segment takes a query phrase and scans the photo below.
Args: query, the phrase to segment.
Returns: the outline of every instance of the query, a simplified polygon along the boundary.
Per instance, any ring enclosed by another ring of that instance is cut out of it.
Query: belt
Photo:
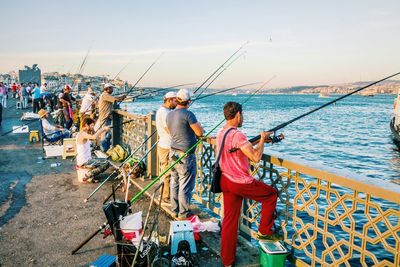
[[[183,151],[180,149],[175,148],[171,147],[171,150],[174,150],[182,153],[186,153],[186,151]],[[189,153],[187,154],[193,154],[196,152],[194,151],[196,150],[192,151]]]

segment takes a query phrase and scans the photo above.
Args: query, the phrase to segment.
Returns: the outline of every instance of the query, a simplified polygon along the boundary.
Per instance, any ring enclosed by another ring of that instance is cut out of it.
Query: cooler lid
[[[288,251],[281,242],[282,241],[277,241],[273,242],[269,241],[261,241],[260,239],[259,244],[260,246],[263,251],[268,254],[284,254],[288,253]]]

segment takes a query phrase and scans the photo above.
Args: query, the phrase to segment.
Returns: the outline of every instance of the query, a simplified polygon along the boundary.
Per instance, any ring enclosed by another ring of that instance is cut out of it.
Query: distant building
[[[67,84],[72,85],[73,83],[73,79],[71,77],[64,74],[62,76],[61,74],[60,81],[62,87],[66,85]]]
[[[51,91],[53,91],[59,88],[60,87],[60,83],[59,78],[58,76],[51,76],[53,75],[44,77],[44,82],[47,83],[47,89]]]
[[[35,83],[39,83],[37,84],[41,85],[41,71],[37,66],[37,64],[34,64],[31,68],[27,66],[26,65],[24,70],[19,70],[19,81],[22,83],[30,83],[28,82]]]

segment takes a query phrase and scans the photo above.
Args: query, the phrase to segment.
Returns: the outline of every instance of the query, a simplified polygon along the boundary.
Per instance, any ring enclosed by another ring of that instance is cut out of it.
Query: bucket
[[[85,177],[85,176],[89,171],[89,169],[83,168],[79,168],[78,166],[77,170],[77,174],[78,180],[79,182],[83,182],[83,180]]]
[[[284,267],[285,265],[286,258],[289,254],[288,250],[282,245],[281,241],[270,242],[272,241],[259,241],[260,262],[260,266],[265,267]]]
[[[136,242],[141,240],[140,239],[142,234],[142,211],[139,211],[139,212],[123,217],[120,223],[121,232],[125,238],[126,239],[132,242]]]

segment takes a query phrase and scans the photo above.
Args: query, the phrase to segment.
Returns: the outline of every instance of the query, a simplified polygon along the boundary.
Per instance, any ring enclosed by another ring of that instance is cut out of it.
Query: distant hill
[[[318,94],[321,92],[332,94],[345,94],[374,82],[375,81],[359,81],[359,82],[330,85],[306,86],[305,85],[299,86],[295,86],[287,88],[279,88],[264,90],[265,93],[270,93],[293,94]],[[378,94],[396,94],[400,88],[400,80],[387,80],[364,90],[363,93]]]

